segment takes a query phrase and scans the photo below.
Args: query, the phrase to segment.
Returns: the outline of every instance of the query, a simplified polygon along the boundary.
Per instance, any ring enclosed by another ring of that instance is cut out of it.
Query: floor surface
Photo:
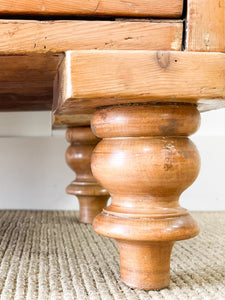
[[[119,258],[115,241],[97,235],[92,229],[91,225],[86,225],[78,223],[77,212],[71,211],[2,211],[0,213],[0,292],[2,300],[14,299],[18,300],[49,299],[55,300],[59,299],[98,300],[111,300],[162,299],[215,300],[225,299],[225,212],[193,213],[201,228],[201,234],[193,239],[176,243],[173,251],[171,265],[171,283],[169,288],[159,291],[146,291],[130,289],[120,281],[119,272]]]

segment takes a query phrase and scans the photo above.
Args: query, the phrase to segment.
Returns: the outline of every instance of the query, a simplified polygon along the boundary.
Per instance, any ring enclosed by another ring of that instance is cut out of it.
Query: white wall
[[[55,132],[53,136],[43,137],[0,137],[0,209],[6,208],[13,209],[78,209],[78,203],[75,197],[65,194],[65,187],[73,180],[74,176],[73,172],[68,168],[64,160],[67,144],[64,137],[64,131],[59,132]],[[201,173],[195,183],[181,196],[181,205],[191,210],[225,210],[225,109],[202,114],[202,127],[192,138],[201,153],[202,163]],[[49,132],[50,115],[42,117],[38,117],[28,121],[35,135],[39,135],[43,132]],[[9,125],[16,126],[17,134],[26,135],[30,136],[30,130],[26,130],[27,125],[24,118],[23,125],[20,129],[18,123]],[[7,131],[4,124],[0,123],[0,135]],[[35,120],[46,124],[46,128],[40,128]],[[10,131],[10,135],[13,135],[13,131]]]
[[[52,120],[51,112],[49,111],[38,112],[32,111],[34,112],[0,112],[0,137],[7,137],[30,136],[34,137],[45,136],[51,136]]]
[[[52,136],[51,112],[19,112],[17,113],[0,113],[0,205],[0,209],[78,209],[78,203],[75,197],[65,194],[65,188],[75,177],[74,173],[68,168],[65,162],[65,151],[68,145],[65,140],[64,135],[65,131],[62,131],[60,136]]]
[[[28,137],[20,138],[15,137],[11,138],[0,138],[0,194],[0,209],[5,208],[14,209],[71,209],[78,208],[77,203],[74,199],[65,193],[65,187],[74,179],[75,175],[67,166],[64,159],[65,155],[65,151],[67,144],[64,137]]]

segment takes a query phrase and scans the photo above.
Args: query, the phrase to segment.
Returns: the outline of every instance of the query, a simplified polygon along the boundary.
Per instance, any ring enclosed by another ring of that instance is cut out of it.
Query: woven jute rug
[[[0,289],[1,299],[29,299],[38,299],[42,300],[49,299],[64,299],[97,300],[102,299],[107,300],[116,299],[120,300],[127,299],[133,300],[140,299],[167,299],[195,300],[202,299],[225,299],[225,212],[211,213],[192,213],[198,221],[201,228],[201,234],[196,238],[186,241],[176,243],[172,254],[171,271],[171,283],[169,288],[158,291],[146,291],[130,289],[120,281],[119,272],[119,257],[115,242],[110,239],[99,236],[94,232],[91,226],[78,223],[77,212],[65,211],[0,211]]]

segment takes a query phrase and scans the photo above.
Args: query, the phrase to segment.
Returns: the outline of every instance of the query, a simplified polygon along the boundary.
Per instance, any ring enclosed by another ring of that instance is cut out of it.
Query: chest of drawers
[[[99,233],[117,240],[121,259],[121,278],[129,287],[147,289],[161,289],[169,285],[171,251],[175,241],[189,238],[198,234],[198,226],[186,210],[179,206],[179,196],[198,176],[200,161],[198,151],[188,137],[198,129],[201,112],[225,106],[225,41],[224,0],[151,0],[99,0],[88,1],[68,0],[64,1],[43,0],[27,1],[3,0],[0,4],[0,111],[43,110],[52,110],[54,115],[53,126],[67,126],[67,140],[71,144],[66,153],[67,164],[77,173],[76,179],[67,188],[67,192],[78,196],[80,203],[80,221],[87,223],[93,222],[94,229]],[[112,203],[104,209],[110,193]]]

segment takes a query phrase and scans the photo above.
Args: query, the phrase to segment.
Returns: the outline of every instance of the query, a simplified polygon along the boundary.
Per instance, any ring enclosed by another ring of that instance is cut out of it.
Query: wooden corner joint
[[[106,106],[124,103],[134,103],[157,102],[193,103],[200,104],[200,109],[204,111],[213,109],[225,106],[224,70],[225,68],[225,53],[208,53],[177,51],[125,51],[121,50],[107,51],[94,51],[73,51],[67,52],[65,57],[59,68],[54,84],[54,107],[55,115],[63,115],[92,114],[97,107]]]
[[[188,137],[198,129],[200,119],[200,115],[195,104],[167,104],[160,103],[152,104],[117,105],[98,109],[93,116],[92,127],[94,134],[103,139],[94,150],[92,160],[92,171],[97,180],[110,192],[112,201],[111,205],[104,209],[102,213],[95,218],[93,226],[97,233],[116,239],[119,247],[121,266],[121,279],[130,287],[148,290],[164,288],[169,285],[170,271],[170,257],[172,248],[175,241],[186,239],[196,236],[199,231],[198,226],[186,210],[179,206],[179,196],[185,189],[193,183],[199,173],[200,161],[199,155],[195,146]]]
[[[74,127],[68,128],[66,134],[66,138],[70,145],[67,149],[66,154],[66,161],[69,166],[76,174],[76,178],[66,189],[67,193],[77,196],[79,201],[80,207],[80,221],[84,223],[91,223],[96,215],[101,212],[104,207],[106,206],[109,195],[107,191],[99,185],[93,176],[91,170],[91,154],[99,139],[94,136],[89,126],[84,127]]]
[[[94,220],[94,229],[100,234],[116,239],[119,246],[121,261],[121,279],[130,286],[147,290],[164,288],[169,285],[170,261],[171,250],[175,241],[191,238],[198,234],[199,228],[187,211],[180,207],[178,200],[182,192],[193,183],[199,172],[200,161],[198,151],[188,137],[198,129],[200,118],[199,109],[208,110],[225,106],[224,72],[225,68],[225,53],[208,53],[177,51],[96,51],[72,51],[67,53],[59,69],[58,76],[54,86],[55,108],[55,115],[72,114],[94,114],[91,127],[94,134],[102,139],[95,148],[92,157],[92,172],[97,181],[110,193],[112,201],[110,206],[106,208]]]

